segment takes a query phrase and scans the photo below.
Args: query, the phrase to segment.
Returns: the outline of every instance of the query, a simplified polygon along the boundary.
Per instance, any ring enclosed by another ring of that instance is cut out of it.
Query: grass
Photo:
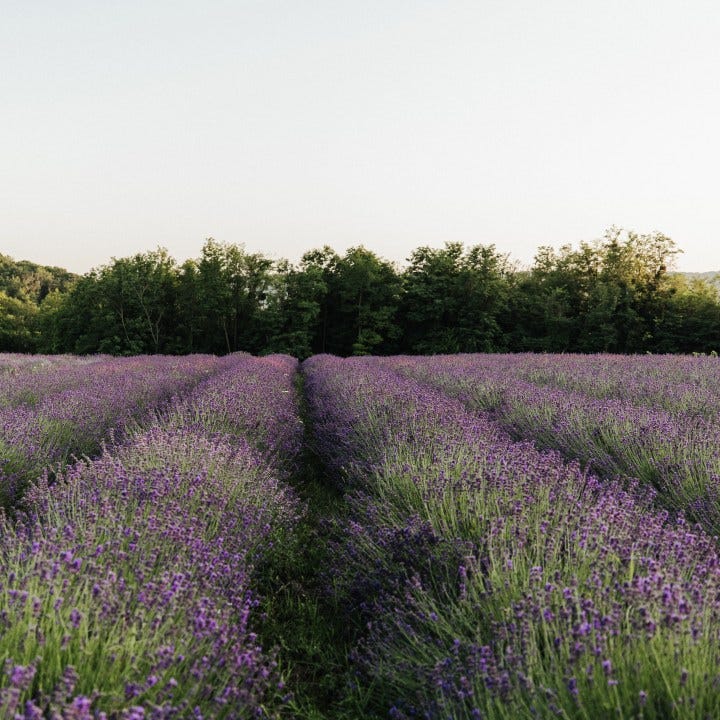
[[[300,374],[297,385],[306,432],[303,462],[291,483],[304,505],[304,512],[293,534],[278,538],[259,571],[257,588],[263,599],[263,622],[257,630],[264,646],[277,648],[280,667],[293,698],[290,709],[292,717],[307,720],[344,720],[381,718],[371,708],[373,699],[371,689],[360,687],[355,678],[350,652],[361,630],[343,616],[325,573],[329,563],[329,542],[337,533],[348,513],[346,497],[329,478],[320,459],[313,450],[313,438],[307,416],[303,378]]]

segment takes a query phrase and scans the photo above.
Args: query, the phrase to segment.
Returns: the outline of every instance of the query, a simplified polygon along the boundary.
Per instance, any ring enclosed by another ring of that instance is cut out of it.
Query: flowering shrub
[[[555,453],[538,451],[531,443],[515,442],[490,418],[467,411],[461,402],[393,370],[394,360],[315,357],[305,362],[313,418],[322,437],[318,444],[331,466],[342,470],[353,493],[354,514],[337,546],[336,561],[328,576],[350,612],[362,613],[367,631],[354,652],[360,671],[393,717],[462,718],[491,717],[714,717],[720,713],[717,639],[720,629],[720,569],[715,541],[698,528],[655,508],[652,489],[601,480]]]
[[[8,658],[0,685],[1,717],[116,718],[242,718],[274,716],[289,701],[272,652],[264,651],[251,625],[259,601],[253,589],[253,571],[280,527],[293,527],[299,504],[283,481],[286,471],[263,447],[297,448],[297,402],[293,390],[294,363],[235,356],[224,364],[229,368],[201,383],[186,400],[179,400],[146,429],[134,431],[122,444],[108,448],[98,459],[78,462],[60,473],[52,487],[41,480],[28,491],[24,513],[2,525],[2,577],[0,595],[0,656]],[[282,427],[251,421],[252,409],[241,402],[261,385],[267,402],[256,411],[268,418],[275,408],[287,422]],[[211,405],[224,415],[205,425],[202,409]]]

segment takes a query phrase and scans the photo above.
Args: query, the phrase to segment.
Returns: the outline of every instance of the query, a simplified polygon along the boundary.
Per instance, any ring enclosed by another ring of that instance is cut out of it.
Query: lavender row
[[[0,684],[0,717],[78,719],[105,718],[274,718],[289,701],[274,659],[253,631],[259,599],[253,589],[253,571],[265,551],[294,526],[299,505],[283,481],[284,468],[257,447],[258,438],[270,432],[284,435],[276,441],[286,448],[296,447],[299,424],[291,360],[263,360],[235,356],[226,371],[208,379],[149,428],[136,433],[95,460],[84,460],[66,469],[52,487],[40,482],[27,494],[27,513],[2,527],[0,599],[0,656],[8,658]],[[250,421],[254,410],[243,400],[262,393],[265,404],[254,411],[264,419],[277,416],[294,420],[281,428]],[[224,417],[203,425],[203,412],[210,404]]]
[[[11,354],[0,354],[0,407],[13,407],[17,405],[35,405],[46,395],[56,393],[66,389],[80,387],[84,381],[87,366],[99,363],[112,363],[110,356],[80,356],[60,355],[54,356]]]
[[[588,356],[570,355],[558,357],[525,355],[520,361],[509,356],[501,356],[496,359],[510,373],[519,372],[518,378],[540,385],[581,393],[600,399],[623,399],[634,404],[662,409],[673,414],[684,414],[693,417],[716,419],[720,411],[720,387],[717,381],[720,365],[718,357],[665,355],[659,356],[636,356],[600,355]]]
[[[651,498],[598,479],[552,452],[539,452],[531,444],[514,442],[495,423],[466,410],[460,402],[413,379],[400,376],[379,359],[339,359],[316,356],[305,363],[311,410],[318,436],[318,448],[330,466],[342,470],[352,491],[354,514],[337,546],[336,563],[327,576],[351,616],[360,614],[367,630],[354,655],[368,685],[393,718],[502,718],[563,717],[707,718],[720,716],[720,564],[713,540],[697,529],[652,508]]]
[[[185,393],[201,380],[225,367],[232,359],[209,356],[192,356],[184,358],[146,356],[58,366],[48,373],[38,374],[33,383],[26,381],[21,386],[34,388],[36,403],[25,403],[0,409],[0,502],[6,507],[16,504],[28,482],[40,475],[44,468],[68,461],[72,455],[97,454],[103,441],[146,419],[174,397]]]
[[[254,443],[264,456],[271,458],[276,465],[281,466],[288,472],[295,470],[303,439],[304,430],[302,422],[299,418],[295,400],[298,360],[285,355],[272,355],[259,359],[246,354],[240,362],[242,368],[241,383],[236,394],[228,392],[225,377],[215,377],[204,384],[202,399],[194,398],[187,402],[178,402],[168,418],[179,417],[181,425],[197,424],[206,432],[229,432],[242,435]],[[269,388],[273,388],[273,393],[269,395]]]
[[[448,357],[429,358],[394,358],[387,361],[391,367],[427,383],[460,400],[474,411],[489,413],[513,436],[534,441],[541,447],[554,449],[589,466],[592,471],[606,477],[634,478],[655,489],[662,504],[669,509],[683,512],[691,521],[698,522],[711,534],[720,534],[720,462],[716,450],[720,443],[720,426],[713,420],[670,413],[661,409],[637,406],[619,399],[601,400],[579,393],[535,385],[507,374],[501,366],[487,362],[482,356]]]
[[[463,365],[486,372],[493,377],[524,381],[540,386],[583,394],[598,399],[615,399],[668,412],[698,418],[715,419],[720,412],[720,386],[717,381],[720,370],[720,360],[713,356],[646,355],[642,356],[599,355],[543,355],[533,354],[483,355],[476,354],[447,357],[454,366]]]

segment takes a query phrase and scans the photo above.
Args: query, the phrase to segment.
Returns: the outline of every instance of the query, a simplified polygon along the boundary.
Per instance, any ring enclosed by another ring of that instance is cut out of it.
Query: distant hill
[[[712,285],[720,291],[720,269],[719,271],[697,272],[688,272],[676,273],[685,277],[689,280],[702,280]]]
[[[0,254],[0,293],[23,302],[29,302],[37,305],[53,290],[65,291],[78,276],[62,268],[41,265],[25,260],[15,260],[8,256]]]

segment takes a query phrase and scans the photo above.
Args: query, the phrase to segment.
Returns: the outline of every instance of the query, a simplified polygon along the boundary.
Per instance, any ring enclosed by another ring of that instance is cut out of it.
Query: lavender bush
[[[78,462],[61,473],[56,484],[36,483],[26,497],[27,512],[2,525],[2,577],[0,593],[0,656],[8,658],[0,686],[0,716],[23,718],[243,718],[276,716],[289,701],[273,655],[263,650],[251,624],[259,601],[253,590],[253,571],[280,528],[291,528],[299,511],[297,502],[282,480],[286,470],[259,446],[294,448],[300,428],[293,385],[294,360],[232,357],[227,370],[202,382],[187,400],[179,401],[146,430],[137,430],[120,445],[107,449],[99,459]],[[266,420],[275,411],[288,421],[281,427],[251,420],[253,410],[242,402],[254,392],[263,395],[266,404],[257,410]],[[204,416],[203,407],[223,408],[223,418]]]
[[[571,391],[601,399],[622,399],[639,405],[697,417],[715,418],[720,410],[720,387],[717,382],[720,360],[713,356],[646,355],[638,356],[606,355],[544,355],[526,354],[522,355],[478,355],[456,356],[453,360],[487,368],[495,377],[502,375],[544,386]]]
[[[460,399],[469,408],[490,415],[515,437],[532,440],[542,447],[554,449],[589,466],[592,471],[605,477],[636,478],[654,488],[662,505],[673,511],[682,511],[691,521],[700,522],[711,534],[720,534],[720,461],[715,450],[720,444],[720,428],[710,413],[704,416],[675,409],[671,411],[611,397],[601,399],[591,395],[549,386],[539,386],[522,379],[524,365],[536,366],[540,361],[517,356],[515,371],[508,355],[497,359],[479,355],[430,358],[395,358],[388,361],[390,366]],[[559,368],[566,362],[574,366],[580,364],[579,358],[558,359]],[[643,363],[645,359],[623,358],[628,367]],[[713,358],[684,358],[692,369],[696,360],[717,361]],[[628,385],[628,394],[633,397],[633,385]]]
[[[259,358],[239,354],[222,358],[40,358],[0,356],[0,449],[11,512],[0,520],[0,716],[14,719],[264,718],[367,719],[666,718],[720,718],[720,560],[717,547],[717,408],[714,358],[640,358],[465,355],[430,358],[310,358],[302,366],[287,356]],[[303,386],[310,429],[305,433],[299,393]]]
[[[27,483],[39,475],[46,466],[67,462],[72,455],[97,454],[103,440],[115,436],[119,439],[125,429],[146,419],[177,395],[188,391],[201,380],[226,366],[231,360],[204,356],[181,358],[148,356],[132,358],[102,359],[92,362],[59,362],[46,371],[36,373],[25,368],[18,372],[5,395],[7,405],[0,410],[0,503],[7,507],[17,503]],[[31,403],[28,396],[31,391],[33,395]]]
[[[338,359],[318,357],[305,362],[313,416],[321,438],[320,447],[332,468],[342,468],[355,492],[353,518],[337,548],[337,561],[328,577],[351,613],[362,613],[368,630],[355,655],[365,678],[393,717],[468,718],[578,717],[711,718],[720,714],[718,662],[720,568],[714,540],[699,530],[652,508],[652,493],[605,483],[551,452],[540,452],[528,443],[516,443],[488,419],[468,412],[459,402],[412,379],[398,375],[382,359]]]

